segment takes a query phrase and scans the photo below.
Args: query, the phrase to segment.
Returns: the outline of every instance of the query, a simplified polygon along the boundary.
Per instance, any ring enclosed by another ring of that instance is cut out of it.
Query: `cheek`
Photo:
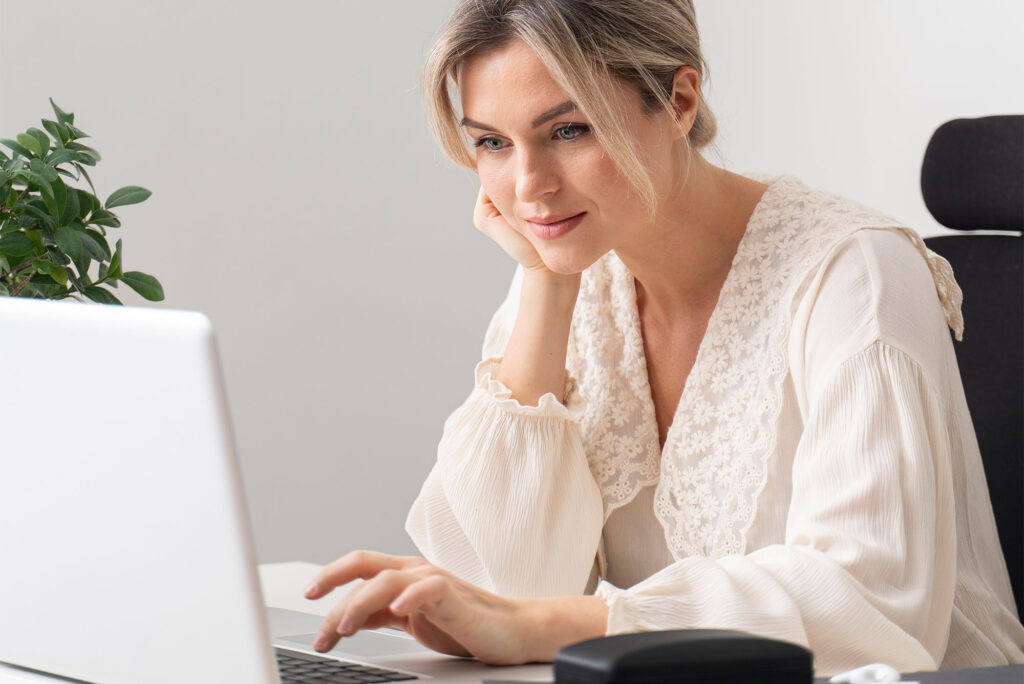
[[[639,199],[628,181],[618,168],[606,154],[602,154],[599,159],[594,159],[587,167],[588,184],[591,189],[591,193],[602,205],[603,213],[619,216],[630,213],[636,208]]]
[[[484,191],[501,214],[511,221],[515,204],[515,178],[503,170],[503,166],[493,161],[477,164],[477,171],[479,179]]]

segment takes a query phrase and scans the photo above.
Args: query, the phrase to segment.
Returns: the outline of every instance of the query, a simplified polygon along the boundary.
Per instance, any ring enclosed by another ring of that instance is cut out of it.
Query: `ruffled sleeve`
[[[464,403],[446,421],[435,464],[409,514],[405,528],[426,559],[460,577],[502,595],[524,597],[582,594],[590,577],[603,525],[601,493],[589,470],[580,435],[581,398],[569,373],[562,398],[546,393],[535,406],[522,406],[496,377],[502,353],[515,319],[521,276],[517,273],[508,298],[493,318],[484,343],[484,360],[476,367],[474,388]]]

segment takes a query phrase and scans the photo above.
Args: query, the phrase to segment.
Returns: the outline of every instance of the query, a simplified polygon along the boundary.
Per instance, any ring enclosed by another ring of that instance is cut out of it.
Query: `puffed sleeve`
[[[517,312],[522,275],[518,269],[507,299],[491,321],[484,343],[483,360],[476,368],[474,388],[467,399],[446,421],[435,464],[408,516],[406,530],[427,560],[477,585],[506,596],[549,596],[582,594],[591,575],[603,523],[601,495],[584,456],[579,424],[583,403],[568,372],[564,396],[543,395],[536,406],[522,406],[495,376]]]
[[[948,639],[956,578],[957,523],[951,469],[953,431],[971,429],[966,412],[948,401],[944,388],[956,372],[946,324],[926,262],[905,237],[896,232],[861,231],[844,244],[809,297],[810,311],[790,350],[792,370],[802,401],[803,428],[792,462],[792,494],[788,502],[784,540],[731,557],[684,557],[627,590],[602,582],[597,591],[609,603],[608,633],[691,627],[736,629],[796,642],[812,648],[819,677],[879,660],[905,671],[934,670],[941,663]]]

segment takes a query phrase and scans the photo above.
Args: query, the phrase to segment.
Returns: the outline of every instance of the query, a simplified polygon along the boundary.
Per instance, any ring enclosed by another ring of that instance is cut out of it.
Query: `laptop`
[[[264,607],[211,324],[201,313],[0,297],[0,358],[2,365],[0,427],[0,681],[80,681],[116,684],[173,683],[275,683],[297,678],[303,669],[316,675],[311,681],[412,681],[551,680],[551,666],[492,668],[473,660],[445,657],[426,649],[400,630],[376,630],[345,639],[325,658],[309,646],[322,618],[315,615]],[[291,661],[279,676],[279,661]],[[343,666],[348,674],[330,673]]]

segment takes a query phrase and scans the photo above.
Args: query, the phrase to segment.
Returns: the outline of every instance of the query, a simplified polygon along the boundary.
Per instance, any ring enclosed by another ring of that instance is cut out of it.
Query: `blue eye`
[[[482,147],[488,151],[495,152],[502,150],[505,145],[503,141],[499,139],[490,137],[479,138],[475,143],[475,147],[479,148]]]
[[[589,126],[582,124],[570,124],[556,129],[555,134],[560,140],[567,141],[572,141],[589,132],[590,128]]]

